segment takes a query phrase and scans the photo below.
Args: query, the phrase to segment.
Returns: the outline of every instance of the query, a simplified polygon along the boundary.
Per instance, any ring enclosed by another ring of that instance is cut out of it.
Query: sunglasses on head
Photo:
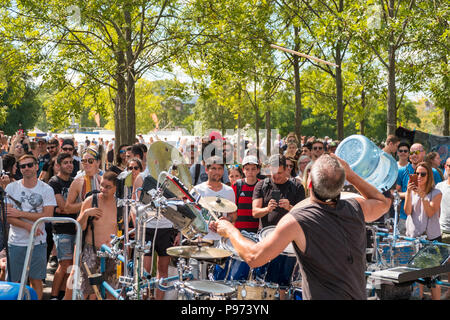
[[[408,149],[399,149],[398,152],[401,153],[408,153],[409,152]]]
[[[427,173],[425,172],[415,172],[416,175],[423,177],[427,176]]]
[[[64,151],[72,151],[75,149],[70,147],[66,147],[61,149]]]
[[[130,171],[134,169],[134,170],[138,170],[141,169],[137,166],[131,166],[129,167],[128,168],[129,172]]]
[[[417,150],[415,151],[410,151],[410,155],[417,155],[421,153],[423,151]]]
[[[93,164],[95,160],[96,159],[90,158],[86,159],[82,159],[81,162],[85,164],[86,163]]]
[[[19,164],[19,168],[23,169],[27,168],[25,167],[31,168],[36,164],[33,162],[29,163],[23,164]]]

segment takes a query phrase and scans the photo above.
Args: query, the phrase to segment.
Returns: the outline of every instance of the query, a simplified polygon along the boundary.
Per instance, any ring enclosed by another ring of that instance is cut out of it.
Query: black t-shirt
[[[53,176],[48,183],[53,189],[55,194],[61,194],[65,201],[67,199],[68,191],[70,186],[74,179],[71,177],[66,181],[57,176]],[[56,234],[76,234],[76,229],[75,224],[71,223],[53,223],[54,229]],[[76,219],[78,215],[77,213],[73,214],[63,214],[54,212],[54,217],[66,217]]]
[[[107,160],[109,163],[113,163],[114,161],[114,149],[113,149],[107,152]]]
[[[293,216],[301,227],[305,235],[306,245],[305,252],[301,251],[294,241],[294,248],[300,260],[300,270],[302,277],[303,300],[345,300],[349,299],[362,300],[367,300],[365,272],[366,268],[366,234],[365,219],[361,207],[356,199],[348,199],[339,201],[336,207],[314,202],[293,210],[289,214]]]
[[[263,198],[262,208],[267,207],[269,202],[272,198],[272,190],[280,190],[280,199],[288,199],[291,205],[293,206],[304,199],[305,199],[305,193],[303,185],[295,179],[289,179],[286,183],[282,184],[274,184],[271,178],[267,178],[260,181],[256,184],[253,195],[253,200]],[[283,216],[288,212],[285,208],[277,207],[276,209],[268,214],[261,218],[262,227],[268,227],[266,226],[276,225]]]
[[[115,165],[113,166],[112,166],[107,170],[111,171],[115,172],[113,173],[119,174],[123,172],[123,170],[119,167]]]
[[[73,170],[71,176],[72,177],[74,178],[77,174],[80,169],[80,161],[79,161],[75,159],[73,159]]]
[[[51,157],[49,153],[45,153],[47,154],[41,155],[38,158],[39,169],[38,172],[38,176],[43,171],[48,171],[48,169],[51,159]]]

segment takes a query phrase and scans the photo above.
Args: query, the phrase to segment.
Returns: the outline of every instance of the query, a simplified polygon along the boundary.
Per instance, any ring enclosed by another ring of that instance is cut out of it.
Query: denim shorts
[[[32,254],[29,267],[29,278],[37,280],[46,278],[47,259],[46,255],[47,249],[47,243],[41,243],[43,244],[35,245]],[[20,282],[25,261],[27,250],[27,246],[22,246],[8,245],[10,264],[10,272],[11,270],[10,279],[11,282]]]
[[[75,235],[65,234],[54,234],[53,236],[53,240],[55,244],[57,251],[57,257],[58,261],[67,260],[72,260],[73,258],[74,248],[76,236]]]

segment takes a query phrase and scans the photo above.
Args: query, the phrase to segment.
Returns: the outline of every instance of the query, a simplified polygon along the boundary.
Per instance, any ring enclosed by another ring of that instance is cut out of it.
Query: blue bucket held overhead
[[[394,158],[389,154],[382,150],[366,137],[362,135],[353,135],[344,139],[338,146],[336,150],[336,155],[347,162],[352,170],[367,182],[374,186],[381,192],[388,190],[393,186],[396,181],[398,173],[398,165]]]

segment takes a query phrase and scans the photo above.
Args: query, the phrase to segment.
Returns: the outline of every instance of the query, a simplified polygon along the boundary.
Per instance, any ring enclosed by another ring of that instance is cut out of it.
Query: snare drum
[[[280,255],[265,265],[258,269],[257,278],[263,279],[267,283],[274,283],[278,284],[281,288],[285,289],[290,285],[294,271],[297,261],[294,248],[291,242]],[[275,230],[275,226],[269,226],[264,228],[258,234],[260,242]]]
[[[204,280],[197,280],[195,281],[187,281],[183,283],[180,287],[178,291],[178,300],[231,300],[235,292],[234,288],[219,282]]]
[[[229,258],[227,260],[224,266],[216,265],[214,270],[213,277],[214,280],[244,281],[248,280],[250,272],[250,268],[248,264],[243,261],[239,256],[232,245],[230,239],[221,238],[219,248],[227,250],[234,254]],[[242,235],[246,238],[256,243],[258,242],[255,234],[243,232]]]
[[[279,299],[279,288],[277,284],[264,283],[253,281],[247,281],[249,282],[240,283],[236,286],[237,296],[237,300],[275,300]]]

